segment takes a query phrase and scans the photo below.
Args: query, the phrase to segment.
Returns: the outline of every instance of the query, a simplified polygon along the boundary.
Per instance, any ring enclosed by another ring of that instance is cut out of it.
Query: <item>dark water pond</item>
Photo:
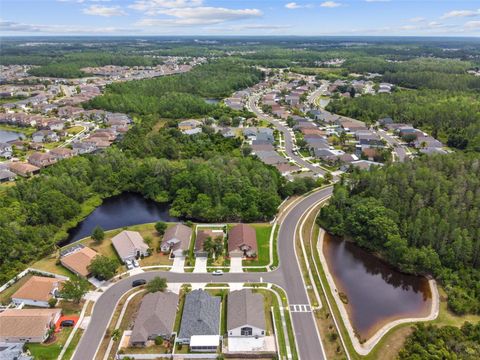
[[[205,100],[206,103],[211,104],[216,104],[220,102],[220,100],[219,99],[207,98]]]
[[[67,244],[91,235],[92,231],[97,225],[101,227],[105,230],[110,230],[122,227],[159,221],[167,221],[165,222],[177,221],[176,218],[169,216],[169,208],[168,204],[160,204],[147,199],[140,195],[135,193],[124,193],[107,199],[87,217],[69,232],[69,237],[62,245]]]
[[[428,315],[431,305],[431,294],[427,278],[401,273],[373,255],[360,248],[354,244],[331,236],[326,234],[323,250],[331,273],[333,277],[338,291],[344,293],[348,300],[346,306],[352,326],[362,339],[367,339],[388,322],[401,318],[414,317],[423,317]]]
[[[24,136],[22,133],[21,133],[13,131],[1,130],[0,131],[0,143],[4,143],[17,140],[25,137]]]

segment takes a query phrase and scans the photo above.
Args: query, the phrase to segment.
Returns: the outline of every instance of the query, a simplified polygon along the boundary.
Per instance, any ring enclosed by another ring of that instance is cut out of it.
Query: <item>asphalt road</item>
[[[276,129],[284,134],[285,144],[285,150],[286,154],[294,160],[300,166],[308,169],[314,173],[322,175],[326,174],[326,171],[315,165],[306,161],[301,157],[293,152],[294,142],[293,138],[288,127],[283,125],[276,119],[272,117],[265,114],[261,113],[257,106],[255,97],[250,96],[249,101],[249,107],[259,118],[264,119],[273,124]]]
[[[383,130],[379,130],[378,132],[381,137],[390,145],[392,146],[397,157],[399,162],[404,162],[405,160],[408,156],[404,146],[402,145],[401,144],[399,140],[388,134]]]
[[[119,299],[131,288],[132,281],[140,278],[149,280],[157,276],[163,276],[169,282],[180,283],[239,282],[243,283],[260,281],[273,283],[283,287],[287,294],[289,305],[308,305],[308,296],[304,285],[301,271],[295,255],[294,239],[296,228],[304,212],[317,203],[329,197],[333,189],[329,187],[310,194],[291,208],[280,225],[278,236],[278,253],[280,261],[279,266],[275,271],[263,273],[226,273],[220,277],[209,274],[179,273],[160,271],[149,271],[119,281],[106,290],[97,301],[94,307],[90,322],[77,347],[73,360],[80,360],[93,359],[103,337]],[[325,360],[323,348],[316,329],[313,312],[292,312],[291,314],[300,358],[306,360],[316,359]]]

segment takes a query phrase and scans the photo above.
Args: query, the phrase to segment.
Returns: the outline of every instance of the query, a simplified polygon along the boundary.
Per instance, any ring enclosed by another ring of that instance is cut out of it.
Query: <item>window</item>
[[[241,329],[241,335],[244,336],[251,336],[253,332],[251,327],[244,327],[242,328]]]

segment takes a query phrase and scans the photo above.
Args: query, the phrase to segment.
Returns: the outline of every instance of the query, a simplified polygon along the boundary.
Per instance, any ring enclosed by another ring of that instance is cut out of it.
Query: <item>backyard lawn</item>
[[[56,333],[54,341],[50,343],[46,344],[28,344],[27,346],[35,360],[56,360],[59,354],[69,335],[73,328],[68,327],[63,329],[58,333]]]
[[[260,224],[249,224],[256,230],[257,242],[258,250],[257,259],[253,260],[244,260],[243,263],[244,266],[265,266],[269,264],[270,260],[270,248],[269,244],[272,225],[268,223],[262,223]]]
[[[33,276],[31,273],[29,273],[11,286],[0,293],[0,304],[7,305],[9,304],[11,300],[11,296],[22,286]]]

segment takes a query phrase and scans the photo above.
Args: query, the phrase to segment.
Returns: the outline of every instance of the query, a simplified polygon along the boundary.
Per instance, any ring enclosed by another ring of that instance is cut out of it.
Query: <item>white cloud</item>
[[[465,29],[474,30],[480,29],[480,21],[476,20],[478,21],[469,21],[464,24]]]
[[[301,5],[298,4],[294,2],[290,2],[285,5],[285,8],[290,9],[296,9],[301,8]]]
[[[203,0],[136,0],[133,4],[129,5],[129,8],[143,12],[149,15],[155,15],[160,11],[167,8],[185,8],[198,7],[203,5]]]
[[[106,17],[117,16],[121,16],[126,15],[126,12],[121,9],[121,8],[116,6],[110,7],[98,5],[91,5],[90,7],[86,8],[83,9],[83,13],[89,15],[101,16]]]
[[[261,11],[257,9],[232,9],[212,7],[194,7],[192,8],[172,8],[159,10],[160,14],[171,16],[173,18],[153,19],[144,19],[138,22],[136,25],[141,26],[153,26],[170,25],[174,26],[197,25],[210,25],[223,23],[229,21],[240,20],[258,17],[262,15]]]
[[[442,19],[452,18],[465,17],[470,17],[479,16],[480,14],[480,9],[476,10],[454,10],[444,14],[441,18]]]
[[[0,32],[5,33],[35,33],[58,34],[103,34],[130,33],[139,32],[139,29],[131,28],[103,27],[86,27],[62,25],[46,25],[28,24],[5,20],[0,20]]]
[[[422,22],[426,20],[424,17],[415,17],[411,18],[407,21],[415,23]]]
[[[331,8],[335,8],[340,6],[343,4],[333,1],[325,1],[320,4],[321,7]]]

